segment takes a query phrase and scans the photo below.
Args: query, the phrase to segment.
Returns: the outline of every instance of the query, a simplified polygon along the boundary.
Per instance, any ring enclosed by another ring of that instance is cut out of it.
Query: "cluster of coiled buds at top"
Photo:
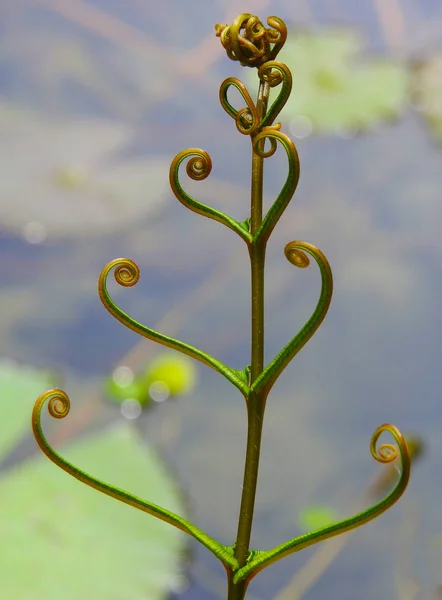
[[[266,28],[257,16],[246,13],[239,16],[229,27],[227,24],[217,24],[215,27],[217,36],[220,37],[221,42],[231,60],[239,61],[242,66],[259,67],[264,63],[274,59],[286,41],[287,35],[287,28],[284,22],[279,18],[275,16],[268,17],[267,22],[270,28]]]

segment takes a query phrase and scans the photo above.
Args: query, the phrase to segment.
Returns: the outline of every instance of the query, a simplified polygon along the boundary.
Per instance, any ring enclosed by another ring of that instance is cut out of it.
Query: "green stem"
[[[233,583],[233,575],[230,575],[228,581],[228,595],[227,600],[244,600],[248,584],[247,580],[245,578],[236,584]]]
[[[261,402],[261,398],[254,397],[249,399],[248,418],[248,429],[246,455],[242,497],[238,527],[237,539],[235,549],[235,555],[240,567],[245,565],[248,557],[253,517],[258,475],[263,419],[265,402]]]
[[[257,485],[263,420],[265,405],[265,395],[263,391],[249,397],[247,402],[248,428],[246,453],[243,486],[237,535],[234,553],[240,567],[246,565],[248,559]],[[265,243],[260,240],[249,245],[251,268],[251,364],[250,385],[262,373],[264,366],[264,279]],[[252,136],[252,167],[250,232],[253,236],[258,230],[262,222],[262,206],[264,159],[255,152]],[[259,119],[262,120],[267,110],[270,88],[267,82],[261,82],[258,94],[257,108]],[[233,578],[229,577],[228,586],[228,600],[243,600],[246,593],[247,581],[243,580],[234,585]]]
[[[251,322],[251,365],[250,386],[260,376],[264,368],[264,274],[265,252],[265,246],[261,244],[252,246],[250,250],[251,270],[251,311],[252,315]],[[252,401],[248,403],[251,405]]]

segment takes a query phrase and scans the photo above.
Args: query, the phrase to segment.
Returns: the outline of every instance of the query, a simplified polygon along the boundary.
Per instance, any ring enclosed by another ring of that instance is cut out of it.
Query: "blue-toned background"
[[[250,145],[218,103],[218,88],[225,76],[245,77],[244,70],[228,60],[213,29],[215,23],[231,22],[239,12],[280,16],[290,25],[289,36],[303,30],[320,32],[331,26],[353,28],[363,39],[353,67],[383,57],[407,68],[442,51],[442,7],[437,0],[285,0],[145,1],[19,0],[0,7],[0,311],[0,354],[28,364],[58,369],[73,381],[72,402],[88,403],[87,395],[74,396],[80,380],[92,389],[140,341],[102,309],[95,287],[101,267],[117,256],[127,256],[139,263],[143,277],[134,289],[113,291],[120,304],[135,318],[152,326],[161,320],[161,330],[202,348],[235,368],[243,368],[249,359],[249,259],[244,244],[230,231],[183,209],[167,187],[170,160],[183,148],[198,146],[209,151],[214,164],[211,176],[201,184],[182,180],[193,195],[241,220],[249,213]],[[396,120],[382,120],[356,136],[347,130],[296,136],[296,128],[283,120],[283,130],[292,134],[301,159],[301,178],[297,193],[270,240],[266,270],[266,361],[270,360],[307,320],[318,297],[319,275],[315,266],[298,272],[284,259],[283,246],[294,238],[309,241],[323,250],[333,267],[335,294],[325,323],[276,384],[268,403],[252,546],[268,548],[298,533],[296,515],[306,505],[328,505],[343,516],[380,467],[370,458],[369,441],[374,430],[385,421],[423,437],[427,449],[401,502],[377,521],[359,530],[332,566],[302,598],[353,600],[408,599],[416,579],[422,586],[420,598],[428,598],[440,581],[442,517],[442,410],[441,405],[442,305],[442,149],[410,97],[398,107]],[[190,502],[192,520],[223,542],[231,543],[235,536],[241,489],[246,424],[243,400],[232,386],[202,366],[196,392],[173,405],[159,406],[147,423],[147,434],[175,470]],[[195,547],[189,589],[176,596],[183,600],[212,599],[222,596],[224,573],[208,553]],[[260,600],[272,599],[314,550],[307,550],[264,571],[250,587],[250,596]],[[266,162],[266,201],[268,206],[285,180],[285,157],[279,156]],[[76,429],[63,422],[66,439],[112,418],[96,398],[97,410]],[[157,350],[153,344],[143,340],[130,360],[142,366]],[[293,70],[293,96],[297,95],[297,73]]]

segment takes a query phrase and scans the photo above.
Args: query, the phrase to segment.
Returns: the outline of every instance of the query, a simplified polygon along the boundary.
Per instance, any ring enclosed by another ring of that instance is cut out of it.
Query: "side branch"
[[[139,335],[185,354],[217,371],[234,385],[247,397],[250,391],[244,376],[240,372],[230,368],[220,361],[200,350],[190,345],[149,328],[134,320],[114,303],[107,289],[107,279],[111,270],[115,267],[114,275],[118,284],[129,288],[138,282],[140,275],[140,271],[137,265],[129,259],[120,258],[112,261],[102,270],[98,283],[98,291],[101,301],[108,312],[124,325]]]
[[[210,156],[206,151],[198,148],[190,148],[180,152],[173,160],[170,167],[169,178],[171,188],[177,199],[187,208],[196,213],[221,223],[237,233],[243,239],[249,244],[252,240],[252,236],[242,223],[223,213],[196,200],[192,197],[184,190],[179,181],[179,167],[184,160],[190,159],[186,167],[187,175],[194,180],[203,180],[210,174],[212,167]]]
[[[316,247],[306,242],[294,241],[286,245],[284,251],[289,262],[301,268],[307,267],[311,263],[305,253],[307,253],[314,258],[319,267],[321,275],[321,291],[317,305],[311,317],[299,332],[282,350],[271,362],[251,386],[251,391],[258,391],[264,388],[267,395],[281,373],[295,356],[311,338],[317,330],[326,316],[331,300],[333,288],[333,282],[331,268],[324,254]]]
[[[394,425],[384,424],[377,429],[370,440],[370,450],[374,459],[382,463],[390,463],[400,457],[401,466],[400,477],[392,492],[385,498],[371,507],[349,518],[295,538],[269,551],[259,551],[255,552],[252,559],[242,568],[235,573],[234,581],[238,582],[245,578],[250,581],[257,573],[271,564],[293,553],[319,542],[344,533],[361,526],[378,517],[396,503],[405,491],[409,480],[411,461],[405,441],[401,433]],[[388,431],[395,438],[398,448],[391,444],[383,444],[377,450],[376,445],[381,434]]]
[[[300,167],[298,154],[295,146],[292,140],[286,135],[278,130],[279,125],[264,128],[253,140],[253,146],[254,152],[263,158],[267,158],[273,155],[276,150],[276,141],[280,141],[286,152],[288,160],[288,174],[285,182],[277,198],[268,211],[259,228],[256,233],[254,241],[265,244],[290,201],[297,188],[300,174]],[[271,144],[270,150],[266,151],[260,147],[260,142],[268,138]]]
[[[271,126],[278,115],[284,107],[290,96],[292,88],[292,75],[287,65],[278,61],[269,61],[261,66],[258,71],[258,75],[261,81],[268,81],[271,88],[281,84],[282,86],[278,96],[269,109],[259,125],[261,129],[267,126]],[[272,69],[276,70],[277,74],[272,73]]]
[[[220,104],[229,115],[235,120],[236,126],[239,132],[245,135],[250,135],[256,132],[260,124],[257,109],[246,87],[241,81],[234,77],[229,77],[221,83],[219,95]],[[247,106],[237,111],[230,103],[227,96],[228,91],[231,86],[235,87],[244,99]]]
[[[48,410],[51,416],[58,419],[66,417],[70,410],[70,400],[67,394],[61,389],[52,389],[41,394],[35,403],[32,415],[32,427],[35,438],[42,451],[49,459],[63,470],[78,480],[104,494],[151,515],[177,528],[200,542],[227,566],[231,568],[237,567],[237,562],[227,547],[221,544],[188,521],[166,509],[139,498],[125,491],[101,481],[75,466],[59,455],[49,444],[42,430],[41,421],[41,413],[44,403],[48,400]]]

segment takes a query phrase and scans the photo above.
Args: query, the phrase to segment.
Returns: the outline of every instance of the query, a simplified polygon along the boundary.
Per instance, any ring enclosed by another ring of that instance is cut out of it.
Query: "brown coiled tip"
[[[201,150],[199,155],[193,157],[188,160],[186,167],[186,172],[189,177],[193,180],[202,180],[206,178],[210,173],[212,168],[212,163],[209,155],[205,151]]]
[[[294,242],[291,242],[286,245],[284,249],[284,253],[288,261],[295,266],[302,268],[307,268],[310,264],[310,260],[306,253],[297,247]]]
[[[70,400],[67,394],[62,390],[54,390],[51,394],[50,399],[48,403],[48,411],[50,415],[54,418],[60,419],[66,417],[70,410]]]
[[[397,459],[399,455],[399,448],[393,444],[385,443],[377,447],[377,443],[380,436],[385,432],[389,432],[394,437],[397,444],[400,448],[401,454],[407,456],[408,453],[405,441],[399,430],[394,426],[390,424],[384,424],[379,427],[372,436],[370,444],[370,450],[372,455],[378,462],[385,463],[390,463]]]
[[[215,31],[227,53],[228,57],[233,60],[239,61],[241,65],[251,67],[259,67],[264,63],[275,58],[286,39],[287,33],[287,29],[283,21],[277,17],[268,17],[267,22],[271,28],[266,28],[257,16],[247,13],[243,13],[237,17],[231,25],[221,24],[215,25]],[[273,43],[275,48],[270,48]]]
[[[258,75],[261,81],[267,81],[270,87],[276,87],[281,83],[283,79],[283,75],[279,70],[275,69],[272,72],[272,68],[277,64],[275,61],[270,61],[263,64],[258,70]]]
[[[397,458],[398,454],[398,450],[395,446],[391,444],[385,443],[378,448],[377,453],[376,459],[380,462],[384,463],[388,463],[393,461]]]
[[[140,270],[137,264],[133,261],[129,259],[119,259],[112,264],[115,265],[114,277],[117,283],[122,286],[126,287],[130,287],[136,284],[140,277]]]
[[[221,33],[229,26],[226,24],[216,24],[215,27],[216,36],[219,37],[223,34]]]

